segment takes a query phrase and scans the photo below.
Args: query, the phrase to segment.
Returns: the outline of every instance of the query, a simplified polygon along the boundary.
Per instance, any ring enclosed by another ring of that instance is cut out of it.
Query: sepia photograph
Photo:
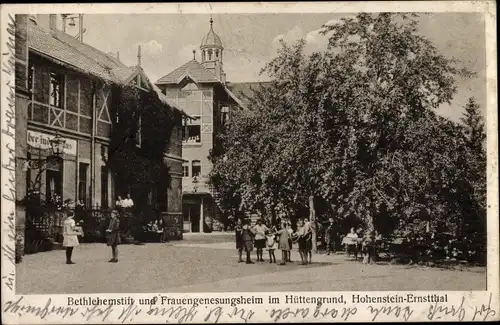
[[[154,300],[142,304],[181,304],[177,294],[204,293],[233,293],[248,305],[264,303],[257,293],[285,293],[279,304],[299,304],[311,302],[300,292],[315,292],[319,309],[322,304],[362,304],[374,302],[369,292],[394,292],[394,296],[377,302],[428,304],[448,303],[451,292],[488,291],[492,273],[498,272],[498,256],[492,261],[491,226],[499,227],[490,206],[498,208],[497,197],[487,201],[491,179],[499,175],[489,167],[493,153],[486,143],[497,143],[496,130],[490,130],[489,111],[486,13],[481,11],[358,11],[346,12],[331,10],[284,12],[209,11],[204,12],[106,11],[75,9],[76,13],[41,10],[12,14],[10,22],[1,22],[9,35],[15,35],[15,42],[1,49],[15,54],[15,62],[3,57],[2,74],[15,74],[15,85],[6,83],[13,92],[2,107],[2,139],[11,138],[16,148],[2,144],[2,172],[11,178],[2,182],[2,202],[16,202],[11,212],[2,209],[2,232],[16,242],[9,254],[2,243],[3,255],[15,263],[15,294],[22,298],[1,308],[16,314],[24,295],[68,295],[67,306],[101,305],[103,294],[153,294]],[[483,308],[486,316],[497,317],[492,310]],[[121,296],[124,304],[134,296]]]

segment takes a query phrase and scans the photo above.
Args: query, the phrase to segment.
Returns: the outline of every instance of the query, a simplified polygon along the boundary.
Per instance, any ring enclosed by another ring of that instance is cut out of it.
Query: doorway
[[[189,206],[190,219],[191,223],[191,231],[194,232],[200,232],[200,226],[199,228],[200,222],[200,205],[198,204],[193,204]]]

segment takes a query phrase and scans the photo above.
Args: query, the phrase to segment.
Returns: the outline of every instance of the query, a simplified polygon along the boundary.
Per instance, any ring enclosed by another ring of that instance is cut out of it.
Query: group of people
[[[149,222],[145,228],[146,232],[152,234],[156,236],[160,243],[165,243],[167,238],[167,233],[165,228],[165,224],[162,218],[158,218],[157,220],[151,221]]]
[[[251,258],[251,252],[256,249],[257,262],[264,262],[263,255],[264,248],[268,251],[269,257],[269,263],[276,263],[275,250],[281,250],[282,255],[279,265],[286,265],[287,262],[292,262],[291,257],[291,251],[294,244],[298,244],[298,249],[301,259],[300,265],[306,265],[311,263],[312,257],[312,230],[309,221],[305,220],[298,220],[297,225],[297,230],[293,230],[290,222],[284,219],[279,221],[278,225],[273,226],[270,228],[264,224],[262,219],[258,219],[255,226],[252,227],[250,219],[242,220],[238,219],[235,229],[235,237],[239,258],[238,262],[244,262],[242,258],[243,251],[246,251],[246,264],[254,264]]]
[[[63,247],[65,247],[66,255],[66,264],[75,264],[72,259],[72,256],[74,247],[79,246],[78,236],[83,236],[83,232],[80,226],[77,225],[74,219],[75,215],[74,211],[69,211],[63,223]],[[120,225],[119,212],[116,210],[112,210],[109,224],[106,230],[106,238],[107,246],[111,247],[112,257],[108,262],[114,263],[118,263],[118,246],[121,242],[120,233]]]
[[[130,208],[134,207],[134,202],[132,199],[130,194],[127,194],[127,197],[124,199],[123,200],[121,196],[118,196],[116,201],[115,204],[115,205],[117,209],[126,208]]]
[[[358,230],[352,227],[349,233],[343,237],[343,244],[345,245],[347,254],[350,255],[352,252],[357,260],[358,253],[361,253],[363,258],[363,263],[367,264],[372,262],[376,256],[378,243],[382,240],[382,236],[375,230],[371,230],[364,232],[362,228],[358,228]]]

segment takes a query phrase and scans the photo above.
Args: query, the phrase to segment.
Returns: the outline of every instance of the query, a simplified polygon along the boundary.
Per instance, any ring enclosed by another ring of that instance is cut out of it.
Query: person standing
[[[123,200],[122,201],[122,214],[121,214],[123,218],[121,218],[122,225],[121,225],[124,238],[130,238],[131,234],[130,235],[132,223],[132,214],[134,205],[134,201],[131,199],[131,195],[127,193],[127,197]]]
[[[238,263],[244,262],[243,261],[242,257],[242,253],[244,246],[244,244],[242,234],[242,223],[241,219],[237,219],[237,223],[235,227],[235,236],[236,248],[238,252],[239,260],[238,258]]]
[[[117,209],[121,209],[123,204],[123,200],[122,200],[121,196],[118,196],[116,201],[115,204],[115,208]]]
[[[276,233],[279,235],[279,243],[278,247],[282,252],[282,260],[280,264],[278,265],[286,265],[286,262],[290,259],[288,258],[290,251],[290,234],[287,228],[287,222],[283,220],[281,224],[280,230]]]
[[[111,219],[107,230],[107,246],[110,246],[112,250],[112,259],[108,261],[114,263],[118,262],[118,246],[121,241],[119,232],[120,226],[120,221],[118,217],[118,213],[116,209],[111,212]]]
[[[287,257],[286,261],[292,263],[294,262],[291,259],[291,252],[293,248],[293,244],[297,242],[298,237],[296,231],[295,233],[292,227],[292,224],[290,220],[287,220],[286,227],[287,230],[289,235],[289,248],[290,248],[287,253]]]
[[[312,262],[312,229],[310,221],[306,220],[304,224],[304,236],[305,246],[304,253],[306,261],[306,263],[311,264]]]
[[[246,220],[243,226],[242,227],[242,238],[246,254],[246,264],[254,264],[254,263],[251,259],[250,255],[252,250],[253,250],[253,244],[254,236],[251,230],[250,225],[250,220]]]
[[[165,225],[165,223],[162,217],[159,217],[158,222],[158,228],[161,235],[160,238],[160,242],[162,243],[166,243],[167,239],[167,229]]]
[[[63,223],[63,246],[66,250],[66,264],[76,264],[72,260],[72,254],[74,247],[79,246],[78,236],[77,238],[78,232],[78,228],[76,227],[76,223],[74,219],[74,212],[69,211],[66,218]]]
[[[257,261],[259,262],[263,262],[263,251],[266,245],[266,233],[270,231],[269,230],[266,225],[263,224],[261,219],[257,219],[257,223],[253,228],[253,232],[255,235],[255,246],[257,254]]]
[[[129,194],[127,194],[126,200],[125,198],[122,202],[122,207],[125,208],[132,208],[134,205],[134,203],[132,199],[131,200],[131,195]]]
[[[325,231],[324,235],[325,239],[327,254],[328,256],[332,251],[335,255],[336,248],[335,245],[336,235],[335,231],[334,220],[333,218],[329,218],[329,224]]]
[[[307,259],[305,253],[306,244],[305,239],[305,229],[304,225],[303,220],[299,219],[297,222],[297,236],[298,236],[297,240],[298,246],[298,250],[300,255],[301,261],[300,265],[307,265]]]
[[[275,251],[278,247],[278,243],[275,226],[272,230],[272,231],[266,235],[266,243],[269,254],[270,263],[276,263]]]

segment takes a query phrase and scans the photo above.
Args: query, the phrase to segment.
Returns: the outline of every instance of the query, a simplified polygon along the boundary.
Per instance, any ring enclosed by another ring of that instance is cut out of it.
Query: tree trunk
[[[309,220],[311,224],[312,234],[312,240],[313,250],[316,254],[318,253],[317,246],[317,223],[315,210],[314,205],[314,196],[310,196],[309,199],[309,209],[310,211]]]

